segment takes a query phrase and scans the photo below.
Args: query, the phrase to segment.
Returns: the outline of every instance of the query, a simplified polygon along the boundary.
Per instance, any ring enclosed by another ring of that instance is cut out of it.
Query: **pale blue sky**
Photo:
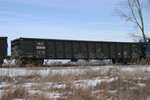
[[[119,17],[113,15],[114,10],[117,5],[121,0],[0,0],[0,36],[7,36],[9,39],[9,41],[16,38],[23,37],[38,38],[59,39],[63,39],[84,40],[107,41],[133,41],[129,38],[128,33],[133,31],[134,30],[132,26],[119,18]],[[149,25],[150,19],[149,15],[145,14],[146,34],[150,33]]]

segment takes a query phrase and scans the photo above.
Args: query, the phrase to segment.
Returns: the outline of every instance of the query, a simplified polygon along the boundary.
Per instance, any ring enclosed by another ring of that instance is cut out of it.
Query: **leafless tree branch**
[[[117,9],[116,14],[117,12],[117,15],[121,17],[121,18],[126,20],[127,21],[131,22],[135,25],[141,30],[143,38],[143,39],[146,43],[146,38],[144,30],[144,22],[142,13],[143,1],[141,0],[124,0],[123,3],[128,9],[122,9],[124,8]],[[122,4],[121,6],[123,6]]]

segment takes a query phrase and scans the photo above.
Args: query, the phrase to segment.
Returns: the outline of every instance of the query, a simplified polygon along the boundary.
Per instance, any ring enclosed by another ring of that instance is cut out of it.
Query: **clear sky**
[[[9,41],[16,38],[23,37],[38,38],[59,39],[63,39],[84,40],[107,41],[132,41],[130,37],[129,38],[128,33],[133,31],[133,28],[131,24],[127,23],[123,20],[122,20],[118,17],[113,15],[114,10],[117,5],[121,0],[0,0],[0,36],[7,36],[9,40]],[[145,18],[147,19],[144,19],[146,23],[146,30],[147,34],[150,33],[149,24],[150,20],[150,17]],[[145,16],[149,16],[150,15],[145,14]]]

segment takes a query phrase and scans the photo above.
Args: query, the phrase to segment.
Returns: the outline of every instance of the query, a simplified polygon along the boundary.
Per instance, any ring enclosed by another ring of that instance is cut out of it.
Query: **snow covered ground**
[[[123,100],[125,99],[132,100],[137,98],[137,97],[144,100],[149,100],[150,94],[150,89],[146,89],[150,87],[149,82],[150,84],[149,78],[150,80],[149,74],[150,76],[150,66],[148,65],[130,65],[126,66],[116,65],[110,65],[108,66],[86,66],[64,67],[42,67],[34,68],[36,67],[18,68],[0,68],[0,97],[2,100],[6,99],[6,93],[7,95],[10,90],[14,95],[16,90],[20,88],[24,88],[23,91],[26,91],[25,94],[28,93],[28,96],[21,94],[24,96],[19,96],[13,95],[9,98],[11,98],[14,100],[22,100],[25,98],[33,98],[33,100],[39,98],[38,96],[39,94],[42,98],[42,95],[45,100],[51,99],[57,100],[69,100],[71,96],[72,97],[76,99],[73,100],[85,100],[89,98],[89,100],[91,99],[100,100],[111,100],[115,99],[115,100],[119,99]],[[134,96],[138,94],[140,95],[135,97]],[[142,93],[144,94],[139,94]],[[43,99],[38,99],[41,100]]]

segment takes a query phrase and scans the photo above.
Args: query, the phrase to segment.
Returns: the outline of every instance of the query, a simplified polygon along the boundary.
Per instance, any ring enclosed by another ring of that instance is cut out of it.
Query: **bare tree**
[[[133,41],[135,42],[139,42],[139,40],[142,40],[142,36],[138,35],[140,34],[135,33],[131,32],[133,33],[128,33],[129,37],[132,38]]]
[[[150,8],[150,0],[148,0],[148,4]]]
[[[125,0],[121,2],[121,8],[116,9],[115,15],[116,13],[118,17],[119,15],[121,18],[126,20],[127,21],[131,22],[141,30],[139,31],[141,31],[144,42],[146,42],[146,38],[144,28],[144,24],[142,12],[143,8],[143,0]],[[126,8],[123,8],[124,7]]]

